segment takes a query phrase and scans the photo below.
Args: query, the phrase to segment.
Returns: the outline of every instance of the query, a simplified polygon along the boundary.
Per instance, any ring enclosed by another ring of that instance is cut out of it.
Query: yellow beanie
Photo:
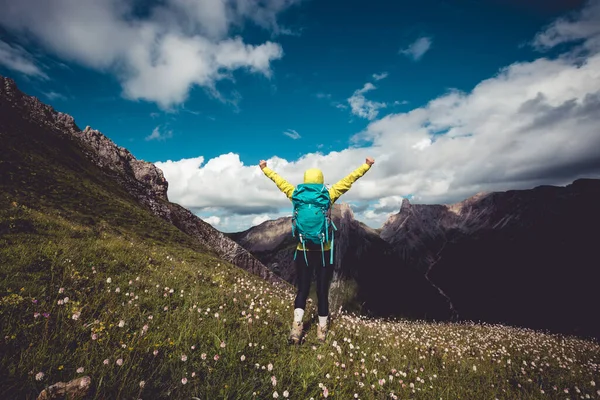
[[[324,183],[324,179],[322,171],[318,169],[314,168],[313,169],[309,169],[305,171],[304,176],[304,183],[315,183],[322,184]]]

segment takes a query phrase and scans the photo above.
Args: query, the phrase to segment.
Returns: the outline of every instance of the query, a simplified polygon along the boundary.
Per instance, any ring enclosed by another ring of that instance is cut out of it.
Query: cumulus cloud
[[[432,43],[432,39],[428,37],[421,37],[407,47],[399,51],[399,53],[405,55],[410,58],[414,61],[419,61],[423,56],[431,47]]]
[[[350,98],[348,98],[348,102],[351,108],[351,111],[354,115],[371,120],[376,118],[381,108],[385,108],[388,104],[381,102],[377,102],[366,99],[365,94],[367,92],[377,88],[372,83],[368,82],[360,89],[356,90]]]
[[[217,216],[211,216],[203,218],[202,218],[203,220],[213,226],[218,226],[221,222],[221,218]]]
[[[40,45],[58,57],[101,71],[111,71],[120,79],[124,97],[155,102],[165,109],[184,102],[192,86],[197,85],[216,92],[216,82],[230,76],[233,70],[243,69],[270,77],[271,63],[284,55],[280,45],[270,41],[255,45],[246,44],[240,36],[228,37],[232,27],[239,27],[248,20],[273,31],[281,30],[275,16],[298,0],[167,0],[143,6],[133,1],[118,2],[113,0],[50,0],[42,2],[35,0],[0,0],[0,26],[18,35],[25,34],[35,38]],[[18,48],[0,44],[0,58],[26,73],[40,75],[32,60]]]
[[[172,130],[163,130],[158,126],[153,129],[153,130],[151,134],[145,137],[145,140],[148,141],[155,140],[159,141],[163,141],[172,137],[174,135],[173,134]]]
[[[389,213],[399,210],[402,198],[411,195],[411,201],[417,203],[454,203],[481,191],[524,189],[543,184],[565,185],[580,177],[600,177],[600,130],[600,46],[595,46],[600,35],[595,31],[575,27],[579,20],[584,24],[597,9],[598,1],[591,3],[567,23],[576,25],[568,30],[556,28],[562,19],[539,33],[537,37],[553,37],[551,44],[570,43],[574,37],[571,32],[588,32],[560,56],[510,64],[492,77],[481,82],[470,92],[451,91],[410,112],[392,114],[371,122],[365,130],[357,134],[348,148],[339,152],[307,154],[297,160],[289,161],[273,156],[267,164],[292,184],[301,183],[304,169],[319,168],[324,171],[326,183],[333,184],[359,166],[367,155],[374,157],[377,163],[339,201],[361,204],[356,216],[374,228],[381,225]],[[257,165],[244,165],[236,154],[226,154],[205,162],[203,157],[158,163],[169,182],[169,199],[195,210],[218,209],[236,225],[235,230],[247,229],[259,215],[267,214],[272,218],[290,214],[291,203],[262,172]],[[362,93],[374,88],[368,83]]]
[[[36,63],[35,59],[29,52],[19,45],[14,44],[10,44],[0,40],[0,65],[15,71],[22,73],[26,75],[44,79],[49,78]]]
[[[258,215],[252,219],[252,225],[254,226],[259,225],[262,223],[271,219],[269,215],[268,214],[264,214],[262,215]]]
[[[162,170],[169,184],[169,200],[176,202],[198,214],[208,213],[222,217],[220,228],[226,231],[244,230],[266,215],[273,219],[291,214],[291,203],[264,174],[257,165],[244,165],[237,154],[229,153],[209,160],[205,163],[204,157],[200,157],[175,161],[158,162],[154,164]],[[293,162],[274,156],[267,161],[268,166],[293,185],[302,184],[304,171],[310,168],[319,168],[323,170],[326,184],[332,185],[350,173],[364,162],[366,156],[364,151],[356,149],[349,149],[342,152],[334,152],[324,155],[319,153],[309,154]],[[344,195],[349,199],[357,199],[370,198],[368,193],[360,188],[368,181],[360,180],[353,185],[352,196]]]
[[[292,129],[288,129],[288,130],[283,132],[283,134],[291,138],[292,139],[296,140],[301,138],[301,135],[296,131]]]
[[[403,198],[402,196],[393,195],[391,196],[383,197],[376,201],[362,205],[361,207],[352,207],[355,214],[355,218],[366,223],[368,225],[376,228],[381,227],[390,216],[396,213],[400,210],[402,204]]]
[[[587,6],[580,10],[558,19],[545,30],[537,34],[533,41],[533,46],[539,50],[546,50],[560,44],[580,40],[584,40],[584,46],[591,46],[597,49],[600,44],[600,1],[594,0],[587,2]]]

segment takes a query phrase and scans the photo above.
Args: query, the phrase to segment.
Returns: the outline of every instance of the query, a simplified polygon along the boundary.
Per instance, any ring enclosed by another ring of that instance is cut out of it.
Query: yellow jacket
[[[337,199],[351,188],[352,184],[366,173],[371,167],[369,164],[365,163],[350,174],[336,183],[329,189],[332,206]],[[295,187],[268,167],[264,167],[263,170],[264,174],[273,181],[282,192],[291,200]],[[317,169],[309,169],[305,171],[304,178],[304,183],[318,183],[323,184],[324,182],[322,170]],[[324,245],[324,250],[330,250],[330,242]],[[297,247],[298,250],[303,250],[302,245],[299,243]]]

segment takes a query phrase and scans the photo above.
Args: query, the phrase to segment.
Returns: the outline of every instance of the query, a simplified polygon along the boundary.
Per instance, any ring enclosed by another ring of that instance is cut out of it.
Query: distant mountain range
[[[381,229],[374,230],[355,220],[351,209],[345,204],[335,206],[334,218],[340,230],[336,238],[336,280],[352,279],[358,286],[358,301],[364,305],[363,311],[380,316],[400,316],[438,320],[461,319],[508,324],[565,333],[600,337],[600,323],[595,315],[600,304],[600,251],[600,180],[580,179],[565,187],[541,186],[533,189],[479,194],[454,205],[432,205],[412,204],[405,199],[398,213],[390,217]],[[292,263],[294,240],[291,236],[290,218],[279,218],[229,236],[286,280],[294,283],[295,273]]]

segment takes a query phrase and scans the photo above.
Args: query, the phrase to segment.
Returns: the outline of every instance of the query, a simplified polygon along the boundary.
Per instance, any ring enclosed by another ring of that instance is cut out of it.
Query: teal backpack
[[[292,221],[292,236],[298,236],[299,240],[303,247],[305,260],[308,266],[306,251],[306,242],[321,246],[323,265],[325,267],[324,244],[328,243],[331,236],[330,264],[333,264],[334,232],[337,229],[330,217],[331,199],[327,187],[322,184],[301,184],[297,186],[292,195],[293,212]],[[294,255],[294,260],[296,259],[297,249]],[[333,228],[330,233],[330,227]]]

